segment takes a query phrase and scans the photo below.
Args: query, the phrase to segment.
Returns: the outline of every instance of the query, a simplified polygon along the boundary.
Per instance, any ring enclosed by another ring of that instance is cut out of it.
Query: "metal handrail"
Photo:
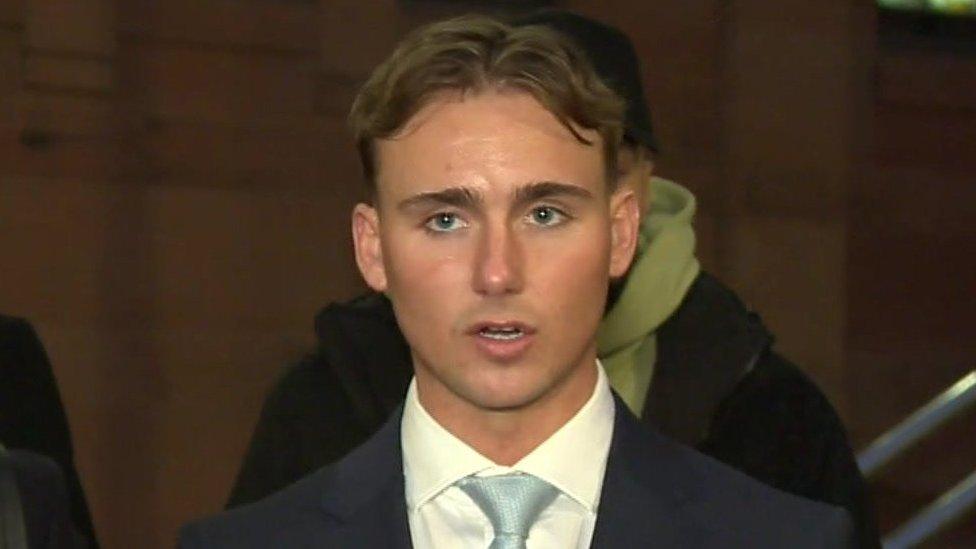
[[[884,549],[903,549],[915,546],[929,537],[943,527],[961,516],[976,504],[976,470],[965,479],[906,523],[898,528],[883,540]]]
[[[859,454],[857,459],[859,467],[865,477],[871,477],[889,462],[901,454],[920,439],[929,434],[950,419],[976,403],[976,369],[962,378],[934,399],[914,413],[901,423],[888,431],[878,438],[865,450]]]
[[[975,369],[896,426],[879,437],[865,450],[858,455],[858,464],[865,477],[871,477],[915,443],[976,403],[976,371]],[[884,538],[883,545],[885,549],[903,549],[917,545],[976,505],[976,471],[924,509],[914,517]]]

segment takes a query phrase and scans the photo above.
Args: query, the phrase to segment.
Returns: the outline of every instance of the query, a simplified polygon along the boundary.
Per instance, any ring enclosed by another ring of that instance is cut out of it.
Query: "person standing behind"
[[[0,443],[12,450],[30,451],[51,459],[57,464],[63,474],[70,506],[71,518],[91,549],[97,549],[97,540],[83,489],[74,463],[72,442],[64,409],[53,372],[43,345],[29,322],[24,319],[0,315]]]
[[[24,450],[8,450],[0,444],[0,549],[87,549],[89,545],[72,523],[63,473],[58,465],[48,457]]]

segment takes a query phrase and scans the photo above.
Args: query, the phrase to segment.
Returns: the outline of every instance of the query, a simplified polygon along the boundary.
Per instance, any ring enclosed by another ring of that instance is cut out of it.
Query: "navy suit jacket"
[[[619,549],[644,548],[854,548],[853,528],[846,511],[775,490],[693,450],[666,439],[638,421],[617,398],[614,431],[591,548]],[[225,548],[246,549],[305,549],[318,548],[409,549],[411,545],[405,498],[400,436],[400,413],[395,413],[378,433],[342,460],[312,474],[268,498],[186,526],[180,536],[181,549]]]

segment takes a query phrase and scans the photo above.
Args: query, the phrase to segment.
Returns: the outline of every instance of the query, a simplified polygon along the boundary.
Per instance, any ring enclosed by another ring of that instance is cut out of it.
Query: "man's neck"
[[[500,465],[511,466],[530,453],[564,425],[580,410],[593,394],[598,376],[596,363],[594,358],[573,372],[564,380],[543,396],[521,407],[501,410],[484,409],[476,406],[450,393],[442,386],[429,382],[422,373],[417,376],[418,397],[425,410],[446,430],[487,458]]]

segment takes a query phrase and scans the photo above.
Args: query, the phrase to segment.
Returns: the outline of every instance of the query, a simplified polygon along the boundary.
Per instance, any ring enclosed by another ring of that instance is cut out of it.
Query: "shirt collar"
[[[598,379],[592,395],[580,410],[564,425],[535,449],[512,467],[517,470],[536,476],[550,483],[590,511],[595,512],[598,504],[613,432],[615,406],[609,383],[602,364],[597,361]]]
[[[413,511],[462,478],[496,465],[446,430],[425,410],[418,399],[415,377],[411,382],[407,392],[401,424],[401,439],[404,466],[406,503],[409,509]]]
[[[412,381],[407,393],[401,425],[401,441],[403,449],[406,501],[410,510],[415,510],[464,477],[491,469],[492,474],[516,471],[532,474],[548,482],[591,512],[595,512],[599,499],[612,436],[615,408],[608,380],[601,364],[597,360],[598,378],[592,395],[573,417],[545,441],[510,468],[496,464],[457,438],[441,426],[421,405],[417,394],[416,381]]]

